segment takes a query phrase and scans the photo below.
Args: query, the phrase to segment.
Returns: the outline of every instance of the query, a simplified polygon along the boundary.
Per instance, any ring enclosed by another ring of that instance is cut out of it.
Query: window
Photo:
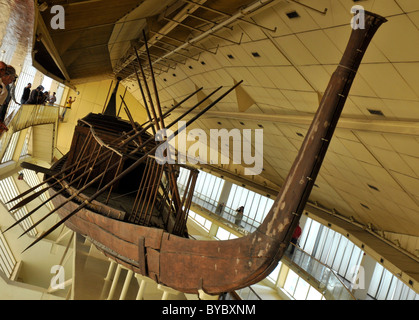
[[[306,300],[322,300],[322,294],[318,291],[312,287],[310,287],[308,293]]]
[[[299,242],[302,249],[317,259],[337,272],[341,276],[349,281],[353,279],[353,277],[361,262],[363,251],[344,236],[309,218],[308,218],[306,222]]]
[[[297,300],[322,300],[324,296],[306,281],[300,277],[292,270],[288,270],[287,277],[283,289],[289,294]]]
[[[419,300],[419,295],[415,291],[410,288],[394,275],[383,267],[383,266],[377,263],[372,278],[371,283],[368,289],[368,294],[373,298],[379,300]]]
[[[14,268],[16,264],[16,261],[4,237],[0,232],[0,271],[1,271],[5,274],[7,278],[10,278]]]
[[[277,266],[271,273],[267,278],[269,280],[274,283],[276,283],[279,276],[280,271],[282,266],[282,262],[279,262]]]
[[[52,79],[50,77],[46,76],[44,76],[43,80],[42,85],[44,88],[43,92],[47,91],[51,91],[50,90],[52,83]]]
[[[27,58],[26,58],[18,79],[16,84],[15,95],[16,100],[20,103],[24,88],[30,83],[33,84],[33,81],[37,72],[37,70],[32,66],[31,57],[29,54]],[[20,107],[20,105],[15,103],[12,98],[12,100],[8,109],[6,117],[11,113],[16,110]],[[32,87],[32,89],[36,89],[34,88]]]
[[[284,285],[284,289],[292,296],[294,296],[294,293],[297,285],[298,279],[299,278],[297,274],[294,271],[290,270],[289,269],[288,274]]]
[[[227,201],[226,206],[234,210],[243,205],[245,207],[244,212],[244,221],[253,226],[258,226],[261,224],[268,213],[274,201],[273,200],[240,186],[233,184]]]
[[[189,217],[191,218],[207,231],[209,231],[212,225],[212,222],[208,220],[196,213],[191,210],[190,211]]]
[[[12,136],[7,148],[2,159],[1,163],[4,163],[12,160],[20,134],[20,130],[19,132],[15,132]]]
[[[224,229],[220,227],[219,226],[216,236],[216,238],[220,240],[229,240],[231,233]]]
[[[22,172],[24,181],[27,183],[30,188],[32,188],[40,184],[40,180],[37,174],[33,171],[32,170],[24,169]],[[44,202],[48,200],[48,193],[44,191],[39,197],[42,202]],[[53,205],[51,202],[47,202],[46,205],[50,210],[54,209]],[[37,192],[43,189],[43,187],[41,186],[34,190]]]
[[[8,209],[14,206],[18,201],[13,201],[7,204],[5,204],[19,195],[17,187],[12,177],[8,177],[0,181],[0,190],[3,190],[0,194],[0,199],[3,203]],[[17,220],[21,218],[28,213],[26,207],[23,207],[13,213],[13,217]],[[33,224],[30,217],[20,223],[24,230],[29,229]],[[30,235],[35,236],[37,235],[36,229],[32,229],[29,233]]]
[[[25,156],[29,154],[29,148],[32,135],[32,127],[29,127],[26,135],[24,144],[21,151],[20,157],[21,157]]]
[[[297,300],[306,300],[310,286],[306,281],[299,277],[297,284],[296,289],[294,293],[294,298]]]

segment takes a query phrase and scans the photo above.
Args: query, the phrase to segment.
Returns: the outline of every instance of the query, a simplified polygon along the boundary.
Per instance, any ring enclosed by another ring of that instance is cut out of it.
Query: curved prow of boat
[[[68,157],[83,159],[83,153],[89,154],[86,162],[99,163],[96,177],[80,189],[75,186],[83,179],[87,182],[90,174],[89,166],[80,161],[66,163],[68,173],[46,177],[45,182],[60,188],[49,188],[56,210],[62,220],[43,235],[53,231],[63,222],[71,229],[89,238],[104,254],[135,272],[151,278],[159,283],[186,293],[197,293],[201,290],[209,294],[218,294],[242,288],[262,280],[274,270],[289,244],[292,235],[303,211],[313,186],[357,71],[366,50],[377,29],[386,19],[369,12],[365,12],[365,29],[353,29],[342,59],[331,79],[299,152],[271,209],[263,222],[256,231],[242,238],[225,241],[199,241],[184,237],[186,220],[196,176],[192,173],[190,191],[181,199],[176,188],[175,167],[169,167],[167,172],[159,170],[159,176],[166,175],[162,189],[168,190],[161,199],[154,191],[155,203],[165,204],[165,211],[174,219],[172,224],[164,222],[164,228],[157,228],[150,224],[142,225],[134,223],[127,217],[120,217],[130,213],[108,205],[95,201],[103,192],[124,184],[122,179],[137,170],[141,171],[143,177],[153,176],[152,172],[161,169],[151,155],[158,146],[151,135],[140,136],[147,127],[140,130],[131,122],[134,134],[128,139],[127,134],[115,140],[109,132],[100,135],[110,141],[105,143],[97,143],[95,132],[82,124],[75,130],[83,135],[83,152],[75,153],[79,148],[74,147]],[[111,168],[115,178],[91,196],[84,193],[90,185],[106,176]],[[240,82],[200,112],[188,124],[195,120],[236,87]],[[89,121],[93,122],[101,120],[102,115],[91,115]],[[129,146],[137,150],[121,156]],[[77,178],[74,174],[82,169],[86,171]],[[151,166],[151,171],[143,165],[146,160]],[[96,151],[88,153],[91,142]],[[108,149],[112,141],[118,149]],[[124,165],[127,160],[132,160],[126,170]],[[161,125],[165,116],[159,111]],[[73,182],[69,184],[65,177],[70,177]],[[129,158],[140,151],[136,159]],[[21,206],[32,198],[22,200]],[[153,112],[155,124],[157,120],[156,112]],[[31,246],[43,238],[39,237]],[[153,209],[154,200],[149,203]],[[167,198],[172,199],[167,206]],[[77,140],[76,134],[73,143]]]
[[[302,213],[320,168],[352,84],[365,52],[378,28],[386,19],[373,13],[365,12],[365,29],[353,29],[341,62],[332,76],[315,116],[298,154],[282,187],[270,211],[264,221],[255,232],[243,238],[215,243],[189,240],[163,235],[159,251],[159,280],[166,285],[187,293],[201,289],[208,293],[216,294],[247,286],[261,280],[271,273],[277,265],[288,245]]]

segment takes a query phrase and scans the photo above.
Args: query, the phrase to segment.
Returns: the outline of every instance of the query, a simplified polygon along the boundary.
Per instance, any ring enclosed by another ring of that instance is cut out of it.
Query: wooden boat
[[[187,237],[186,221],[198,172],[189,167],[189,179],[184,193],[180,194],[176,184],[178,167],[174,165],[159,165],[152,156],[159,144],[146,130],[164,128],[164,115],[158,107],[147,106],[152,123],[140,126],[132,121],[128,122],[116,118],[114,107],[110,108],[103,114],[91,114],[77,123],[70,153],[53,166],[46,174],[43,184],[47,184],[55,208],[50,214],[57,212],[62,220],[38,238],[31,246],[62,224],[85,236],[107,256],[135,272],[151,278],[158,283],[186,293],[197,293],[201,290],[208,294],[220,294],[248,286],[262,280],[274,270],[289,244],[317,176],[353,81],[364,54],[374,34],[385,19],[373,13],[365,12],[365,29],[353,29],[346,50],[340,63],[332,77],[297,157],[269,213],[258,229],[245,237],[226,241],[198,241]],[[233,87],[187,123],[189,125],[236,87]],[[24,205],[39,194],[39,192],[24,198],[14,209]]]

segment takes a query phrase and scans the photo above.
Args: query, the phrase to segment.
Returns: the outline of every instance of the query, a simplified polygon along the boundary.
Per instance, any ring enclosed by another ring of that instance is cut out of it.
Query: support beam
[[[359,119],[346,117],[342,116],[339,121],[337,128],[341,129],[358,130],[371,132],[390,133],[414,135],[419,135],[419,121],[380,120],[370,119]],[[206,119],[215,118],[236,120],[245,120],[255,122],[272,122],[296,125],[309,125],[313,119],[314,115],[298,115],[262,114],[231,112],[209,111],[201,119]],[[182,110],[177,110],[176,112],[182,113]],[[196,113],[196,111],[191,113],[191,114]]]

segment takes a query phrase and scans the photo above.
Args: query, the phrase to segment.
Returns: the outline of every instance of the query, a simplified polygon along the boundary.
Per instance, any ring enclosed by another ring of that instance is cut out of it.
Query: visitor
[[[76,100],[76,96],[73,100],[71,96],[70,96],[65,106],[65,109],[61,117],[60,118],[61,121],[65,120],[64,119],[64,117],[68,109],[71,109],[72,103],[74,103]]]
[[[0,114],[0,121],[4,123],[5,117],[6,116],[8,107],[12,98],[11,89],[12,91],[12,86],[16,80],[17,76],[14,67],[7,65],[6,70],[4,74],[5,75],[1,77],[1,87],[2,85],[0,96],[0,103],[1,107]]]
[[[28,83],[28,84],[24,89],[21,99],[21,104],[25,104],[28,99],[29,99],[31,91],[31,83]]]
[[[243,218],[244,208],[244,206],[240,206],[237,210],[236,208],[235,224],[240,227],[241,227],[241,222]]]
[[[298,239],[300,238],[302,232],[301,228],[298,224],[292,236],[291,243],[291,247],[290,254],[293,254],[296,246],[297,246]]]
[[[50,96],[48,103],[50,106],[53,106],[55,103],[57,99],[56,96],[56,91],[55,93],[54,91],[52,96]]]
[[[32,90],[29,98],[26,102],[26,104],[38,104],[39,96],[40,95],[42,95],[42,90],[43,92],[44,87],[40,85],[36,89]]]

